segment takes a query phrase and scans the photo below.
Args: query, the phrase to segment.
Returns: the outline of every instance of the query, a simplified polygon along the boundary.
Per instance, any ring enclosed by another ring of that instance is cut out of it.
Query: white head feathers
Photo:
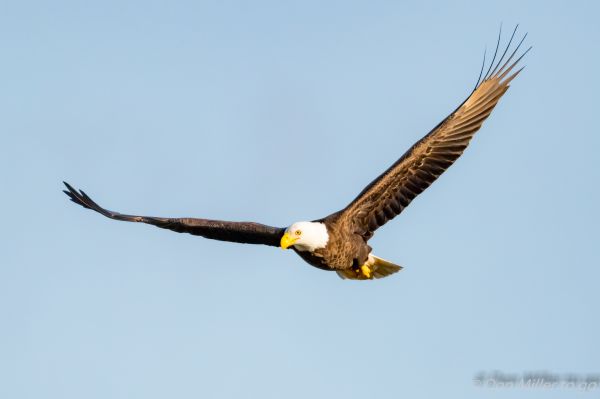
[[[318,222],[296,222],[286,229],[287,234],[295,239],[293,245],[298,251],[307,251],[311,252],[317,249],[324,248],[329,240],[329,236],[325,224]]]

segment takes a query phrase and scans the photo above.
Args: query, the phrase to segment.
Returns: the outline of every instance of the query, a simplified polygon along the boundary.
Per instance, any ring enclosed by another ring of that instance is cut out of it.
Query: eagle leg
[[[362,265],[362,266],[352,269],[354,273],[354,275],[347,276],[347,278],[358,280],[372,279],[373,277],[372,271],[370,267],[366,264]]]
[[[366,276],[366,279],[372,279],[372,271],[368,265],[366,264],[365,264],[360,267],[360,271],[365,278]]]

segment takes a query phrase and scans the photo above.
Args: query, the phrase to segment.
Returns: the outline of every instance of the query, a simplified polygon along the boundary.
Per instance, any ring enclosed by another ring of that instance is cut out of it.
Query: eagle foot
[[[367,265],[363,265],[360,269],[361,269],[362,275],[368,279],[371,279],[372,277],[372,270]]]
[[[366,265],[364,265],[359,268],[357,268],[353,269],[353,270],[355,274],[355,278],[359,280],[368,279],[372,279],[373,275],[372,274],[372,270]]]

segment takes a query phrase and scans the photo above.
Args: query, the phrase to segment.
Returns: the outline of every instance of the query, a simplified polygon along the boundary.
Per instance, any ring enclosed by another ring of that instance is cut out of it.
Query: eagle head
[[[280,244],[282,249],[286,249],[291,246],[300,251],[307,251],[312,252],[317,249],[324,248],[328,242],[329,238],[326,225],[320,222],[297,222],[288,227],[281,239]]]

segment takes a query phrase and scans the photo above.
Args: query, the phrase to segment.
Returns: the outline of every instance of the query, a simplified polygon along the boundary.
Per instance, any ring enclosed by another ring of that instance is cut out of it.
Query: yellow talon
[[[372,278],[371,277],[371,271],[369,267],[365,265],[364,265],[360,268],[361,270],[363,275],[368,279]]]

